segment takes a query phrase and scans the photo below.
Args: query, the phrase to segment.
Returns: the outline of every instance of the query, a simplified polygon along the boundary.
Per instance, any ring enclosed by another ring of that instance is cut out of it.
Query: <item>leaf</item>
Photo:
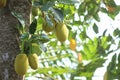
[[[54,25],[51,18],[46,14],[45,16],[45,20],[48,26],[49,27],[53,27]]]
[[[78,0],[56,0],[59,2],[57,3],[64,4],[71,4],[71,5],[76,3],[80,3],[79,2]]]
[[[45,53],[47,50],[47,48],[45,47],[43,43],[39,42],[40,47]]]
[[[112,61],[113,64],[116,64],[116,54],[114,54],[111,61]]]
[[[107,30],[108,29],[104,30],[103,35],[104,37],[105,35],[107,31]]]
[[[64,20],[64,16],[62,10],[55,8],[51,8],[52,13],[54,14],[55,18],[57,18],[57,21],[61,21],[60,22]]]
[[[29,28],[29,32],[30,34],[34,34],[36,30],[37,25],[37,21],[38,20],[34,19]]]
[[[119,52],[118,59],[118,63],[120,63],[120,54]]]
[[[96,34],[98,33],[98,27],[94,22],[93,29]]]
[[[11,12],[12,15],[17,18],[21,25],[24,26],[25,26],[25,21],[22,15],[18,13],[14,12]]]
[[[40,34],[40,38],[39,41],[43,43],[45,43],[49,41],[51,39],[45,34]]]
[[[27,41],[29,37],[29,33],[26,33],[22,34],[20,38],[22,42],[23,41]]]
[[[98,14],[96,13],[94,14],[93,15],[94,19],[99,22],[100,22],[100,19]]]
[[[120,31],[118,28],[117,28],[116,28],[113,33],[113,36],[117,37],[115,36],[119,35]]]
[[[52,2],[49,1],[41,7],[42,12],[43,11],[47,11],[46,12],[56,3]]]
[[[81,3],[78,10],[78,14],[80,15],[84,15],[84,14],[86,7],[86,3]]]
[[[101,10],[102,12],[107,13],[107,12],[106,8],[101,8]]]

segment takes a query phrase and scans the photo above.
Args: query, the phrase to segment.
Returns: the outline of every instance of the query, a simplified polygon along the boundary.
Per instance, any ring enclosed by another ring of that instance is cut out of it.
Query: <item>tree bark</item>
[[[0,80],[24,80],[24,76],[20,76],[17,74],[16,73],[14,69],[14,62],[16,55],[20,53],[19,42],[19,31],[15,28],[18,26],[20,26],[19,22],[11,13],[11,11],[16,12],[22,15],[25,20],[25,24],[27,28],[29,25],[30,18],[29,13],[30,15],[31,4],[29,0],[8,0],[7,5],[5,8],[1,9],[0,10]]]

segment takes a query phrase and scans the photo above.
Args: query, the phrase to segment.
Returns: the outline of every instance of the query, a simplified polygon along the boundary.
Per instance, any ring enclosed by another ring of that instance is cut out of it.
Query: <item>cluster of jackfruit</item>
[[[36,69],[38,68],[38,58],[37,54],[33,53],[35,54],[30,54],[27,56],[26,54],[22,53],[20,54],[19,54],[16,56],[14,65],[16,73],[19,75],[25,75],[27,72],[29,66],[29,64],[31,68],[35,70]]]
[[[52,19],[54,18],[51,18],[53,25],[50,26],[47,21],[44,21],[43,26],[42,24],[42,28],[46,33],[50,32],[55,31],[55,34],[57,38],[60,42],[65,42],[63,41],[67,40],[69,33],[69,31],[66,25],[62,22],[57,22],[54,20]]]

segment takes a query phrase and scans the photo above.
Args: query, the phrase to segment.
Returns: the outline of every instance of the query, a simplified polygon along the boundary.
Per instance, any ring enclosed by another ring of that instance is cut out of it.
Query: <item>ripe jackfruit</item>
[[[29,65],[27,55],[25,54],[18,54],[15,59],[15,65],[14,63],[15,70],[18,75],[25,75],[27,73],[28,65]]]
[[[56,35],[57,39],[61,42],[63,42],[68,38],[69,32],[69,31],[64,23],[58,23],[56,26],[55,31],[56,29]]]
[[[33,69],[37,69],[38,67],[38,58],[37,54],[33,53],[35,54],[30,54],[28,57],[30,67]]]
[[[70,42],[70,48],[71,50],[75,50],[76,48],[76,43],[75,39],[71,39]]]

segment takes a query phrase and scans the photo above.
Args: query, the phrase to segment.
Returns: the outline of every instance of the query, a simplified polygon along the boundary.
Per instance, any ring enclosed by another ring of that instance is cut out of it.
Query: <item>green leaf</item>
[[[80,3],[79,2],[78,0],[56,0],[59,2],[57,3],[64,4],[71,4],[71,5],[76,3]]]
[[[11,12],[12,15],[17,18],[20,23],[22,26],[23,28],[25,25],[25,21],[22,15],[18,13],[14,12]]]
[[[113,33],[114,36],[120,35],[119,32],[120,34],[120,30],[117,28],[116,28]]]
[[[62,10],[55,8],[51,8],[51,10],[58,22],[59,20],[60,22],[64,20],[64,16]]]
[[[98,14],[96,13],[94,14],[93,15],[94,19],[99,22],[100,22],[100,18]]]
[[[106,8],[101,8],[101,10],[102,12],[107,13],[107,12]]]
[[[118,58],[118,62],[120,65],[120,54],[119,52]]]
[[[47,13],[45,16],[45,20],[46,22],[48,27],[53,27],[54,24],[53,24],[52,20]]]
[[[45,34],[40,34],[40,38],[39,41],[43,43],[45,43],[49,41],[51,39]]]
[[[103,35],[104,37],[105,35],[107,31],[107,30],[108,29],[104,30]]]
[[[98,27],[94,22],[93,29],[96,34],[98,33]]]
[[[23,41],[27,41],[29,38],[29,33],[26,33],[22,34],[20,38],[22,42]]]
[[[37,21],[38,20],[34,19],[29,28],[29,32],[30,34],[34,34],[36,30],[37,25]]]
[[[86,7],[86,3],[81,3],[78,10],[78,14],[80,15],[84,15],[84,14]]]
[[[44,4],[41,8],[42,11],[46,11],[47,12],[51,7],[52,9],[52,7],[55,3],[51,1],[51,3],[49,0],[48,2]]]
[[[114,54],[111,61],[112,61],[112,63],[116,64],[116,56],[118,55]]]

